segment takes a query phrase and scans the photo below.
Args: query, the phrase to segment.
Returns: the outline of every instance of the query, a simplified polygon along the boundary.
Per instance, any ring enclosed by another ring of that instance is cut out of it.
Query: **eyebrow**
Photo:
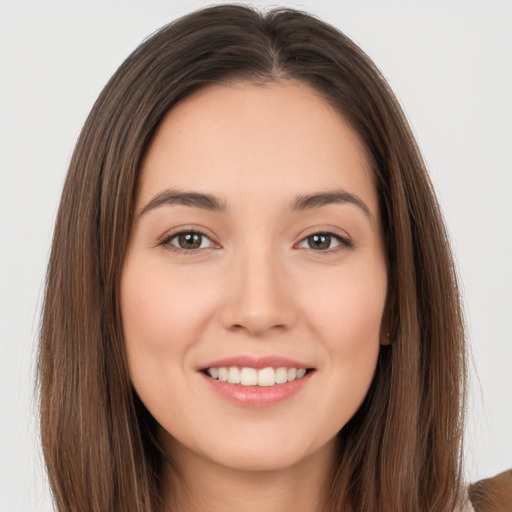
[[[180,205],[224,213],[227,211],[227,206],[224,200],[210,194],[194,192],[188,192],[176,190],[166,190],[153,197],[140,213],[139,217],[151,210],[166,205]],[[347,203],[356,205],[364,212],[366,216],[372,219],[371,211],[365,203],[355,195],[343,190],[332,191],[315,193],[297,196],[290,204],[290,211],[301,211],[318,208],[332,204],[342,204]]]
[[[298,196],[291,204],[291,211],[300,211],[312,209],[332,204],[341,204],[346,203],[353,204],[360,208],[368,218],[372,219],[371,211],[365,203],[355,195],[343,190],[339,190],[335,191],[323,192]]]
[[[142,210],[139,215],[139,217],[151,210],[164,205],[181,205],[219,212],[227,212],[227,207],[225,202],[212,195],[208,194],[193,192],[184,192],[176,190],[166,190],[153,197],[150,201]]]

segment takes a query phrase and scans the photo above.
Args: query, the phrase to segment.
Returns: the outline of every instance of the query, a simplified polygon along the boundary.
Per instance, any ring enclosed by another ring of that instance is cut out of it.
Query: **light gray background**
[[[468,481],[486,477],[512,466],[512,200],[512,2],[508,0],[456,0],[362,1],[309,0],[284,2],[251,2],[257,6],[286,5],[305,9],[336,25],[354,39],[373,58],[389,80],[406,111],[431,172],[450,231],[462,281],[473,361],[466,453]],[[53,224],[67,164],[83,121],[104,84],[120,63],[146,36],[175,17],[213,2],[200,1],[12,1],[0,0],[0,283],[0,512],[51,511],[38,444],[33,379],[40,300]]]

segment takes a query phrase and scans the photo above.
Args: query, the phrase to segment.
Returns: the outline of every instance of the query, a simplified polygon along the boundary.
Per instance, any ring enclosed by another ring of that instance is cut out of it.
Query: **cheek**
[[[333,355],[339,350],[356,350],[363,347],[368,342],[374,344],[379,342],[382,318],[385,304],[387,282],[385,270],[376,266],[366,273],[365,269],[351,268],[349,272],[343,272],[328,276],[316,283],[314,293],[303,294],[306,299],[304,309],[309,312],[307,316],[311,326],[330,347]]]
[[[315,332],[315,337],[322,343],[328,358],[329,386],[325,387],[326,391],[322,398],[322,406],[326,410],[338,410],[338,415],[332,419],[337,423],[337,427],[343,426],[353,415],[364,399],[372,381],[380,348],[382,315],[384,310],[387,284],[385,269],[376,266],[373,273],[358,272],[356,267],[349,273],[332,277],[324,282],[317,282],[319,294],[310,294],[305,308],[308,312],[307,316],[311,330]]]
[[[336,310],[326,311],[324,336],[321,337],[325,342],[327,351],[330,355],[331,361],[336,373],[336,378],[356,389],[362,386],[365,394],[373,376],[380,347],[380,328],[383,305],[374,300],[374,296],[361,292],[355,292],[346,300],[338,299]]]
[[[189,348],[199,337],[204,328],[211,310],[210,297],[204,294],[198,294],[197,284],[184,273],[170,275],[169,268],[164,265],[139,264],[135,259],[128,259],[125,265],[121,282],[121,304],[124,338],[132,382],[137,389],[142,385],[146,387],[149,383],[158,387],[165,379],[157,380],[160,377],[172,375],[178,368],[186,364],[185,357]]]

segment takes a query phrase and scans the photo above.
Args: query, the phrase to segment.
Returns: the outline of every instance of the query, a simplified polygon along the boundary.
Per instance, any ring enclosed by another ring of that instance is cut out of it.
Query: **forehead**
[[[201,89],[175,106],[164,119],[154,137],[142,165],[139,202],[147,200],[154,194],[167,188],[188,189],[234,198],[254,196],[270,201],[300,194],[342,188],[364,196],[371,210],[376,210],[376,200],[371,170],[364,146],[357,135],[339,113],[324,98],[307,84],[287,81],[257,85],[240,82],[227,85],[214,85]]]

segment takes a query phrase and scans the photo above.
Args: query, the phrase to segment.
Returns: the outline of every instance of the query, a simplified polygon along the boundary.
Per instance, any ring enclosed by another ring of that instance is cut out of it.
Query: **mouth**
[[[211,390],[219,396],[239,406],[250,407],[266,407],[285,401],[300,393],[307,386],[316,370],[312,365],[286,358],[274,356],[265,357],[237,356],[212,362],[198,369]]]
[[[206,368],[201,372],[213,379],[230,384],[238,384],[242,386],[250,386],[267,387],[283,385],[303,378],[314,370],[313,368],[308,368],[286,367],[282,366],[276,367],[271,366],[260,369],[248,366],[239,367],[237,366],[218,366]]]

